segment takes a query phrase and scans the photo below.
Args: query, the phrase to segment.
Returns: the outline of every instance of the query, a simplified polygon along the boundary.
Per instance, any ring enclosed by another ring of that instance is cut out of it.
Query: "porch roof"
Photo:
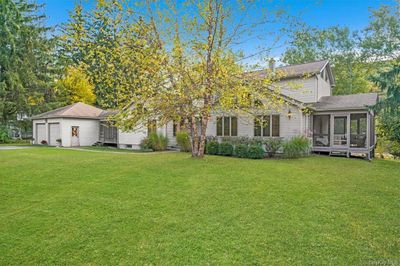
[[[320,111],[343,110],[348,110],[363,109],[367,110],[370,107],[376,104],[378,100],[378,93],[362,93],[360,94],[345,95],[335,96],[327,96],[321,97],[319,101],[315,103],[313,103],[310,107],[316,111]]]

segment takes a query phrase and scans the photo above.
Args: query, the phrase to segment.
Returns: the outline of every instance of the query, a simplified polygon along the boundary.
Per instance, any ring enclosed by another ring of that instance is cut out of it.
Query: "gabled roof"
[[[286,78],[293,77],[297,77],[305,75],[311,75],[316,74],[321,72],[329,62],[329,60],[320,60],[322,61],[311,62],[300,64],[291,65],[278,67],[275,69],[283,71],[285,74],[286,72]]]
[[[32,117],[32,119],[56,118],[80,118],[95,119],[99,119],[100,114],[104,111],[103,110],[84,103],[80,102],[74,104],[52,110]]]
[[[276,70],[282,71],[284,74],[283,80],[286,79],[297,78],[309,75],[315,75],[320,73],[326,68],[328,69],[329,77],[332,85],[334,85],[334,79],[331,70],[329,62],[329,60],[323,60],[319,61],[311,62],[300,64],[299,64],[284,66],[277,67]],[[251,72],[252,75],[255,75],[261,77],[266,74],[266,70],[261,70],[257,71]]]
[[[319,101],[315,103],[313,103],[310,107],[317,111],[345,110],[358,109],[367,109],[372,106],[376,104],[378,100],[378,93],[362,93],[360,94],[345,95],[335,96],[327,96],[321,97]]]

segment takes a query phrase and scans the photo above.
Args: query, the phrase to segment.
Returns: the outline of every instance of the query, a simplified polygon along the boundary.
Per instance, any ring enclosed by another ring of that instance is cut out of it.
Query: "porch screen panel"
[[[351,114],[350,117],[350,146],[353,147],[358,148],[362,148],[366,147],[367,131],[367,115],[366,113],[362,113],[360,114]]]
[[[348,142],[347,135],[347,116],[335,116],[334,119],[334,130],[333,141],[333,145],[338,146],[346,146]]]
[[[330,145],[330,115],[314,115],[313,118],[313,144],[314,146],[325,147],[329,147]]]

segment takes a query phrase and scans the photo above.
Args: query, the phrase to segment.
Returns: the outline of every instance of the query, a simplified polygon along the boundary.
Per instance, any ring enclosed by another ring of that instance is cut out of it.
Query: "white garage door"
[[[44,140],[46,140],[46,136],[45,125],[44,123],[39,123],[41,124],[36,124],[36,144],[42,144],[40,143]]]
[[[49,123],[49,145],[54,146],[58,145],[57,144],[57,139],[60,139],[60,124],[58,123]]]

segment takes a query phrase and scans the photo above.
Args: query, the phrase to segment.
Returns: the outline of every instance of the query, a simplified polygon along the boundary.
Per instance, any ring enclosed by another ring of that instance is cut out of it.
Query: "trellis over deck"
[[[357,97],[345,96],[333,96],[327,97],[312,107],[314,111],[311,117],[311,126],[313,134],[312,141],[312,150],[315,152],[327,152],[331,155],[338,154],[342,154],[349,157],[353,154],[363,154],[369,159],[373,158],[376,141],[375,132],[375,116],[373,111],[368,107],[376,103],[377,99],[377,94],[361,94]]]

